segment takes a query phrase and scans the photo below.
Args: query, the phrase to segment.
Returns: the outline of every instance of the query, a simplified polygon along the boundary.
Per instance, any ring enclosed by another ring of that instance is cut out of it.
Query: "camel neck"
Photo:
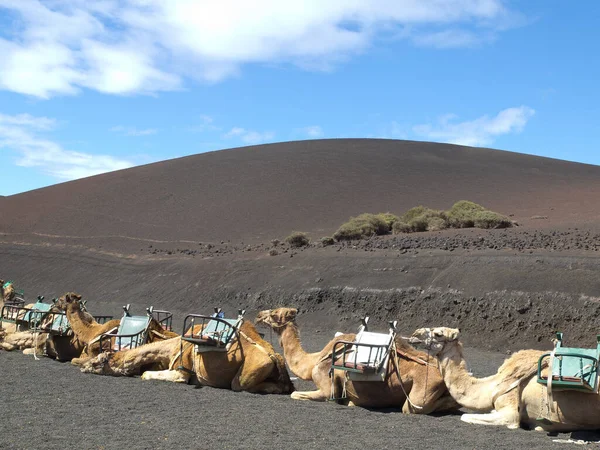
[[[84,314],[78,306],[70,305],[66,309],[67,318],[71,326],[72,332],[80,338],[85,334],[85,332],[94,326],[83,318]]]
[[[492,393],[495,386],[493,377],[489,377],[480,379],[474,377],[468,372],[466,362],[464,358],[462,344],[456,341],[448,344],[438,356],[440,363],[440,368],[446,385],[451,395],[457,403],[464,407],[478,411],[488,411],[493,408]]]
[[[300,340],[298,327],[295,323],[291,322],[285,326],[280,335],[280,341],[284,351],[284,356],[291,371],[301,379],[308,380],[312,379],[312,370],[317,361],[319,354],[308,354],[302,347]]]

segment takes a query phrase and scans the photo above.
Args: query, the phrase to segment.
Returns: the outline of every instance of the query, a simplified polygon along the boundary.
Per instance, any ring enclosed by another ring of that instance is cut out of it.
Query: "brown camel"
[[[1,301],[0,308],[2,308],[5,304],[13,301],[16,294],[12,282],[6,282],[0,279],[0,287]]]
[[[553,392],[552,401],[549,399],[546,385],[537,382],[537,364],[540,357],[545,352],[534,350],[522,350],[509,357],[500,367],[495,375],[480,379],[472,377],[467,371],[458,329],[441,327],[437,328],[421,328],[414,332],[412,341],[427,345],[440,361],[440,368],[450,393],[460,405],[475,410],[478,414],[463,414],[460,419],[469,423],[485,425],[502,425],[512,429],[519,428],[520,424],[539,431],[554,432],[566,432],[580,430],[595,430],[600,428],[600,394],[566,390]],[[549,370],[547,366],[542,373],[547,378]]]
[[[61,335],[53,333],[41,332],[37,330],[26,330],[8,334],[0,344],[0,348],[7,351],[22,350],[24,354],[32,354],[38,356],[46,356],[61,361],[68,361],[79,356],[84,346],[77,338],[77,336],[70,330],[65,335]],[[54,304],[42,321],[40,330],[46,330],[50,328],[57,314],[61,314],[63,312]],[[94,322],[94,318],[84,310],[81,317],[85,322],[90,323]]]
[[[265,394],[289,394],[294,390],[282,356],[276,353],[270,344],[264,341],[250,322],[243,322],[236,334],[237,338],[230,345],[226,352],[210,351],[197,352],[194,344],[183,340],[179,337],[142,346],[131,350],[110,354],[104,353],[85,363],[82,372],[119,376],[139,375],[147,365],[160,364],[168,369],[157,371],[145,371],[142,375],[142,380],[159,380],[184,383],[194,381],[200,385]]]
[[[81,296],[74,293],[68,293],[59,299],[56,304],[58,308],[65,311],[73,332],[75,336],[84,347],[80,357],[71,359],[71,363],[75,365],[81,365],[89,358],[98,356],[102,350],[100,347],[100,336],[118,328],[121,319],[114,319],[102,324],[98,324],[95,320],[91,323],[84,321],[84,313],[81,306]],[[152,319],[148,328],[148,341],[151,342],[167,339],[178,336],[175,332],[164,330],[156,320]],[[114,345],[114,337],[109,341],[111,349]]]
[[[284,350],[284,355],[291,371],[303,380],[312,380],[317,386],[317,391],[301,392],[293,392],[292,398],[302,400],[324,401],[334,397],[340,397],[342,386],[346,383],[347,399],[351,405],[367,407],[396,407],[402,405],[403,413],[427,414],[431,412],[456,409],[458,405],[449,395],[443,380],[435,366],[435,360],[423,352],[418,351],[397,338],[395,342],[396,356],[391,356],[385,381],[356,381],[346,380],[344,372],[335,369],[333,384],[329,374],[332,361],[332,350],[337,341],[354,341],[356,334],[345,334],[337,336],[325,346],[322,351],[314,353],[306,353],[300,343],[298,327],[295,322],[297,310],[293,308],[280,308],[260,312],[255,322],[269,325],[280,337],[280,343]],[[332,384],[334,391],[332,397]]]

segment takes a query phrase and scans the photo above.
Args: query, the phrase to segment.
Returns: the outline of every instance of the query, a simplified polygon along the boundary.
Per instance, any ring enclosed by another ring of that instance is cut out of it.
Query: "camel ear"
[[[290,309],[289,314],[290,319],[294,319],[296,316],[298,312],[299,311],[295,308],[291,308],[293,309]]]
[[[77,301],[81,300],[82,296],[78,294],[73,294],[72,296],[77,300],[79,300]]]

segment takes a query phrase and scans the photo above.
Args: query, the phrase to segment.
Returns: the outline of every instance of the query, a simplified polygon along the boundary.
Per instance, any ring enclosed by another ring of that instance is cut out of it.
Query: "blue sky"
[[[307,0],[300,2],[224,0],[218,2],[198,0],[0,0],[0,123],[0,152],[4,166],[0,195],[8,195],[102,172],[213,150],[263,143],[313,138],[368,137],[425,140],[491,147],[600,165],[597,142],[600,131],[600,63],[596,57],[599,32],[600,2],[477,0]]]

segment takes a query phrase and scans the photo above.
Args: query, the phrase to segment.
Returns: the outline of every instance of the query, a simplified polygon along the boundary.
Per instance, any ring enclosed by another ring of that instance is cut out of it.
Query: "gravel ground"
[[[0,352],[0,396],[4,410],[0,420],[0,449],[152,449],[271,448],[300,449],[340,447],[350,449],[380,448],[451,449],[519,448],[538,449],[569,448],[543,433],[523,430],[513,431],[498,427],[482,427],[462,423],[457,415],[433,416],[406,416],[397,411],[371,411],[359,408],[349,408],[330,403],[296,402],[285,396],[252,394],[158,382],[143,382],[136,378],[115,378],[82,374],[73,366],[46,359],[37,361],[18,352]],[[471,370],[478,376],[493,373],[506,355],[468,349]],[[304,342],[308,349],[317,349],[322,344],[323,336]],[[313,383],[295,381],[298,390],[311,389]],[[560,435],[560,439],[568,439],[570,435]]]

